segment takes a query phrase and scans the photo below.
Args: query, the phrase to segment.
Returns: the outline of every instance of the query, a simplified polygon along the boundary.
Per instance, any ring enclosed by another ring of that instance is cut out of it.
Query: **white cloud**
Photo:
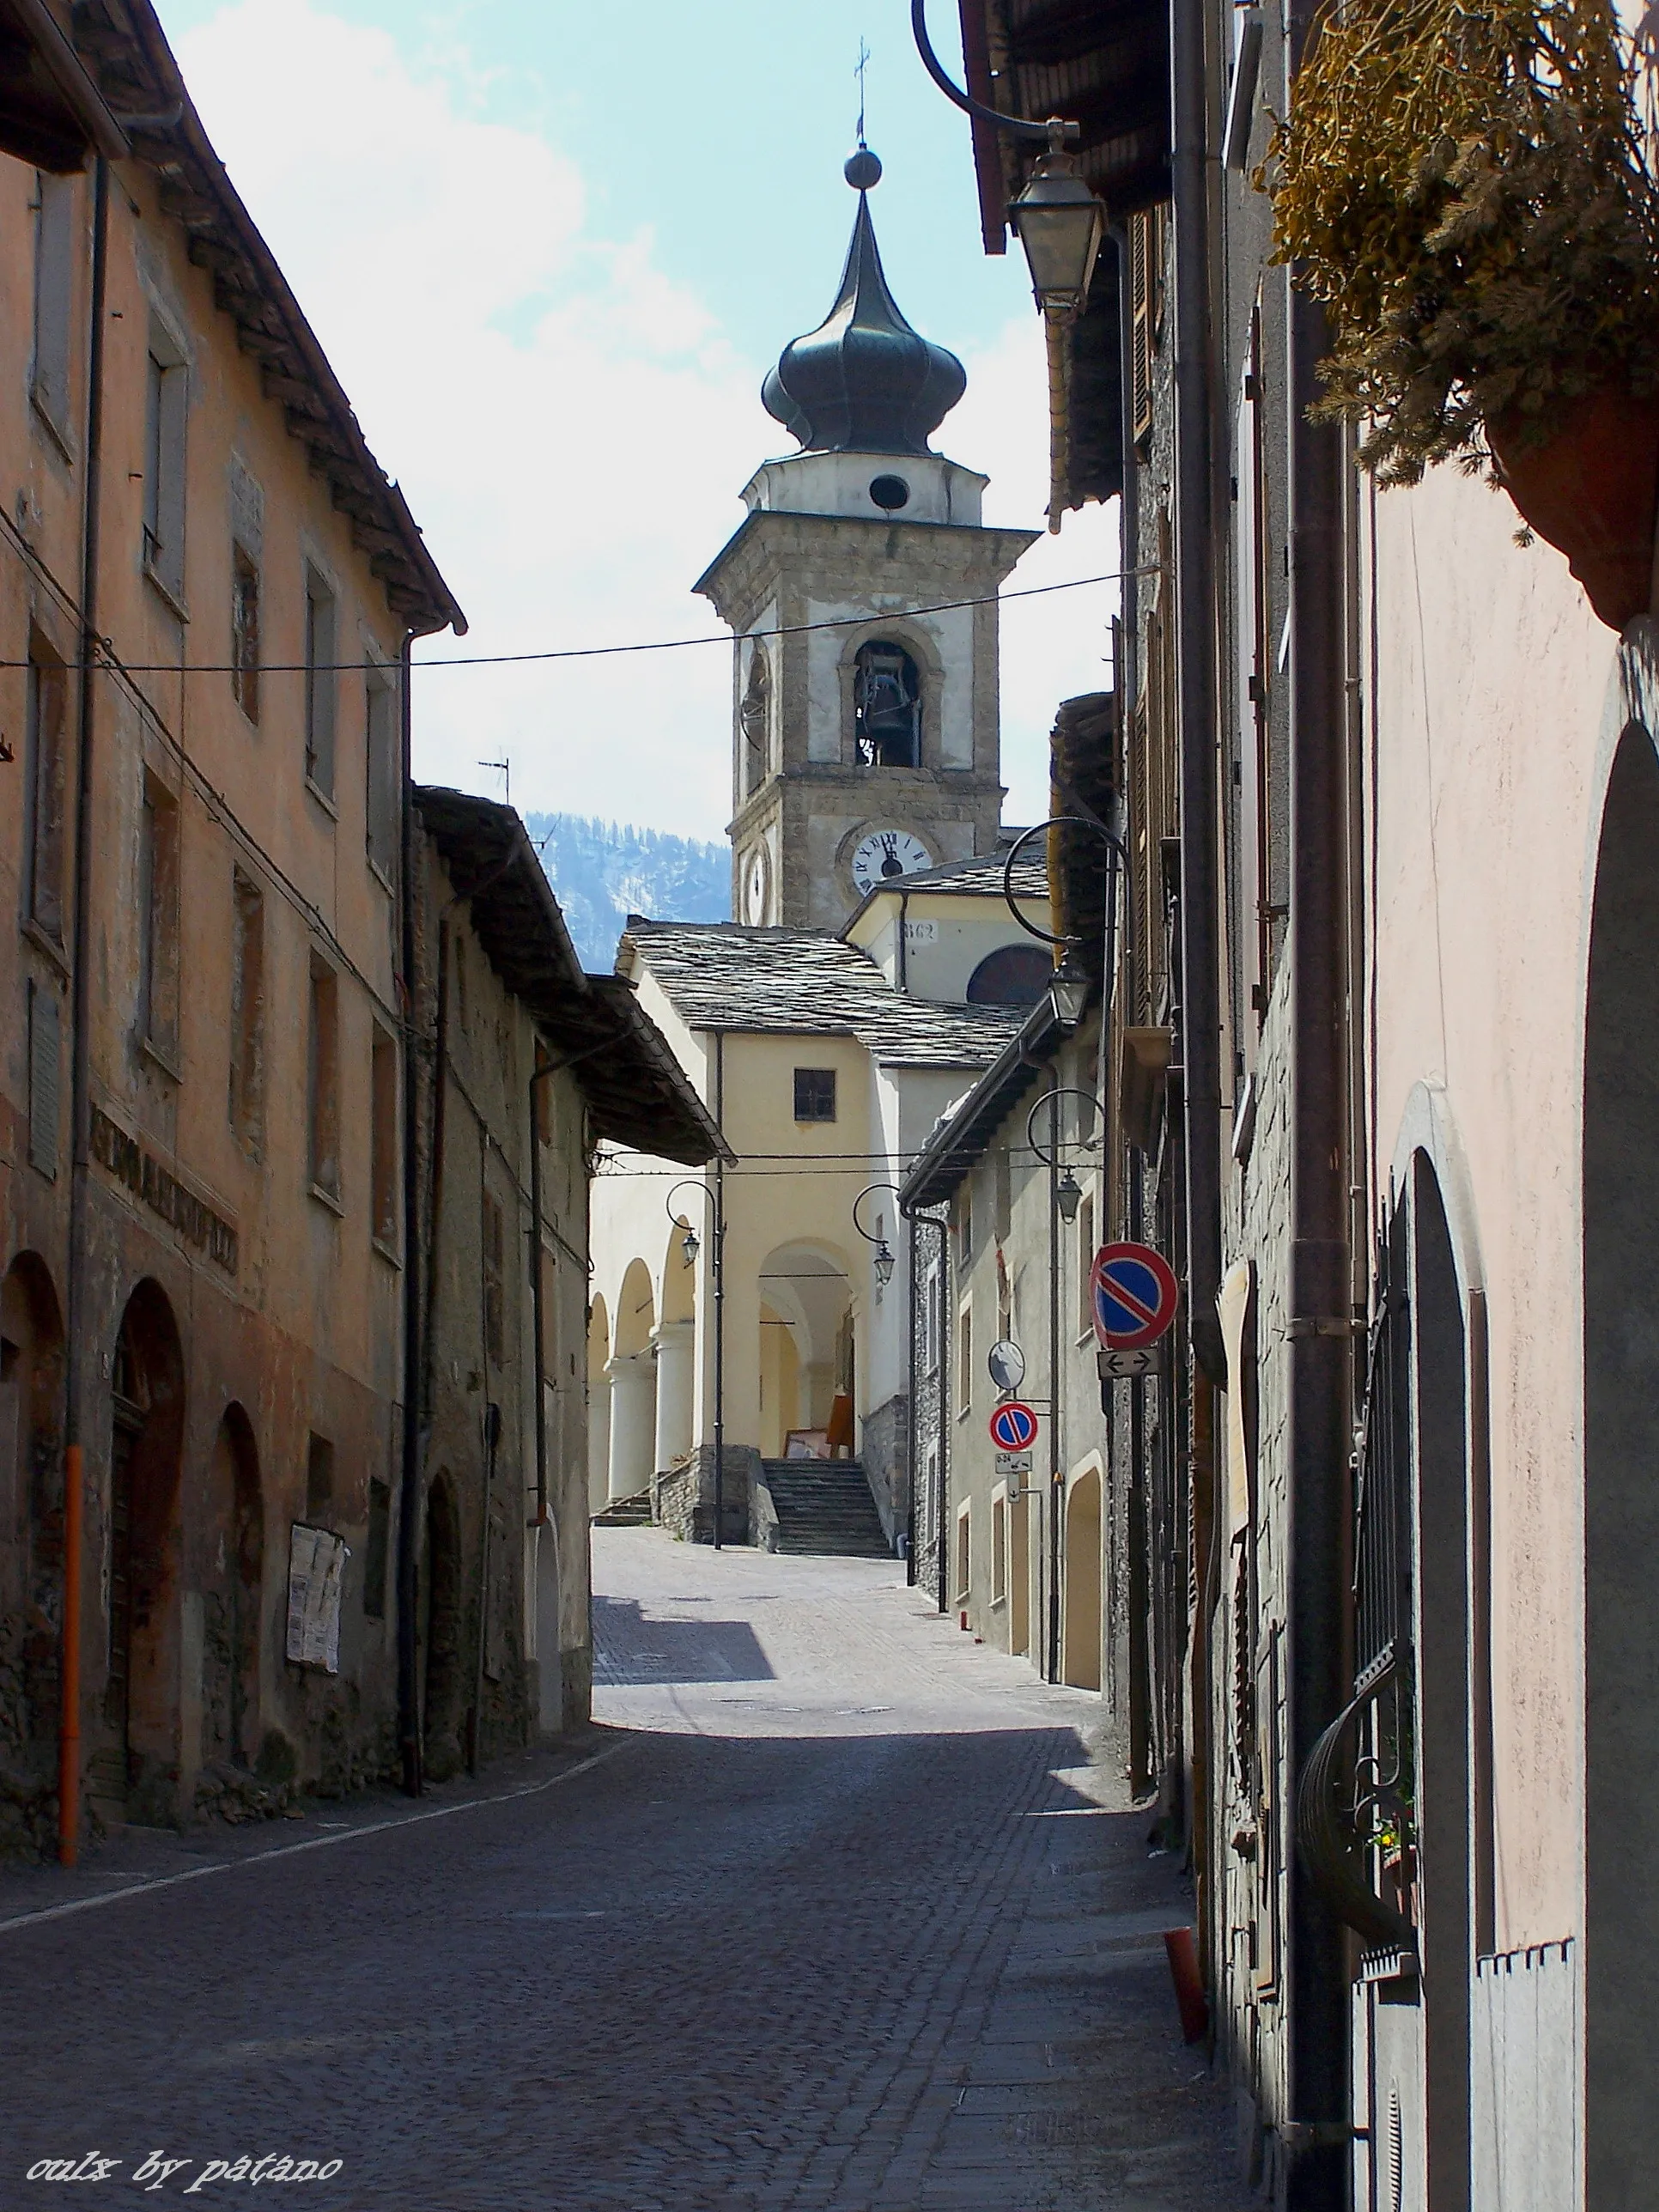
[[[430,651],[507,652],[696,635],[714,627],[712,611],[687,589],[742,516],[737,495],[756,462],[781,442],[756,397],[761,368],[727,344],[706,306],[660,264],[650,234],[607,240],[589,228],[582,178],[556,148],[528,131],[479,119],[462,62],[419,75],[386,33],[348,24],[307,0],[239,0],[179,41],[179,61],[210,131],[342,376],[378,457],[401,482],[435,556],[473,623],[465,647],[436,642]],[[417,688],[417,770],[428,778],[493,788],[478,761],[511,758],[514,799],[718,836],[726,819],[729,662],[714,650],[425,675]],[[1005,706],[1012,814],[1030,818],[1042,799],[1041,739],[1059,696],[1097,685],[1107,606],[1097,591],[1018,604],[1005,617]],[[969,366],[969,395],[946,425],[949,451],[994,475],[994,519],[1040,521],[1047,475],[1040,331],[1030,316]],[[1115,566],[1103,518],[1093,514],[1027,556],[1019,583]]]

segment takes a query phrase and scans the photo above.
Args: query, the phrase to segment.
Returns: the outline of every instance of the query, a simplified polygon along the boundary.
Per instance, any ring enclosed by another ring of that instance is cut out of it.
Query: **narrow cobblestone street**
[[[1147,1815],[1128,1809],[1096,1734],[1099,1699],[1040,1685],[1024,1665],[974,1646],[882,1561],[795,1559],[678,1546],[652,1529],[594,1532],[599,1728],[576,1754],[532,1758],[412,1807],[390,1795],[313,1809],[304,1822],[180,1838],[127,1831],[70,1877],[44,1869],[0,1884],[0,2056],[9,2118],[0,2198],[7,2207],[83,2201],[83,2186],[24,2178],[35,2161],[94,2154],[122,2162],[92,2203],[136,2194],[132,2176],[152,2153],[186,2161],[144,2194],[243,2202],[236,2181],[203,2179],[207,2162],[276,2154],[343,2163],[302,2202],[416,2212],[692,2212],[692,2207],[1233,2212],[1226,2094],[1180,2039],[1159,1932],[1191,1911],[1170,1859],[1147,1855]]]

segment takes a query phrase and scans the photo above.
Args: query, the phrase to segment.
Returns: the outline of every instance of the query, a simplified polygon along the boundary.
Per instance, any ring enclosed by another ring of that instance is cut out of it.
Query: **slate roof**
[[[555,1057],[582,1055],[573,1071],[599,1134],[618,1143],[696,1166],[730,1152],[663,1036],[621,977],[585,975],[540,861],[514,809],[497,802],[441,787],[416,787],[413,797],[422,821],[442,857],[456,894],[469,900],[472,925],[494,968],[530,1013]]]
[[[1003,899],[1006,848],[997,854],[972,857],[882,882],[865,896],[843,925],[843,935],[876,898],[890,890],[908,894],[929,891]],[[1012,875],[1015,895],[1023,900],[1046,902],[1051,894],[1042,848],[1034,839],[1017,864]]]
[[[980,1068],[995,1060],[1026,1018],[1026,1008],[940,1004],[898,992],[866,954],[828,933],[737,925],[660,922],[630,915],[618,951],[619,970],[634,952],[647,964],[689,1027],[738,1033],[853,1036],[884,1066]]]

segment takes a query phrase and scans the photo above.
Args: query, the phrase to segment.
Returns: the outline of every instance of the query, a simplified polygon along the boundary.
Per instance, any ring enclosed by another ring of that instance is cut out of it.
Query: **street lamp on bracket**
[[[864,1241],[876,1247],[872,1264],[879,1289],[884,1289],[890,1281],[896,1265],[896,1258],[888,1243],[884,1233],[872,1233],[865,1228],[860,1218],[859,1208],[863,1200],[877,1190],[890,1191],[897,1198],[899,1188],[889,1182],[872,1182],[863,1188],[854,1200],[851,1211],[853,1224]]]
[[[1064,322],[1076,316],[1084,307],[1104,233],[1106,210],[1081,174],[1076,158],[1065,149],[1081,137],[1079,124],[1054,115],[1042,121],[1012,116],[982,104],[955,84],[937,58],[927,26],[926,0],[911,0],[912,30],[921,58],[937,87],[960,109],[1015,137],[1046,143],[1025,185],[1008,210],[1008,217],[1025,253],[1036,304],[1046,318]]]
[[[1122,839],[1096,817],[1073,814],[1053,817],[1023,831],[1010,848],[1003,866],[1003,894],[1012,916],[1023,931],[1058,951],[1061,957],[1049,981],[1048,995],[1056,1023],[1069,1032],[1078,1027],[1086,1009],[1090,979],[1072,957],[1087,938],[1076,933],[1056,933],[1039,927],[1022,913],[1013,886],[1013,872],[1020,852],[1029,841],[1057,827],[1073,827],[1089,830],[1106,842],[1109,853],[1104,983],[1109,1002],[1115,966],[1118,878],[1121,872],[1127,873],[1127,853]]]

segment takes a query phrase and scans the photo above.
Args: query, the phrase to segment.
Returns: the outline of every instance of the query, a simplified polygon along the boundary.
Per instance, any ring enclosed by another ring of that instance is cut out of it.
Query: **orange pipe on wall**
[[[64,1545],[64,1613],[61,1680],[62,1696],[58,1790],[58,1856],[61,1865],[74,1866],[77,1858],[80,1785],[80,1678],[82,1583],[83,1532],[82,1447],[70,1444],[65,1452]]]

